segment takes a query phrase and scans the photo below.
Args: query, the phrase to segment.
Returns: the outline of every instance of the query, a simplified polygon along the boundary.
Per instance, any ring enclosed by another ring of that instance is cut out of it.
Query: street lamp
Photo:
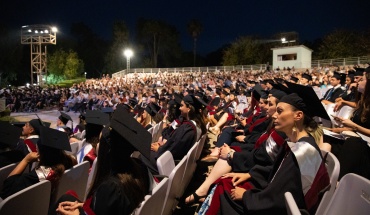
[[[86,79],[87,72],[84,72],[85,77],[85,81]]]
[[[124,54],[127,60],[127,65],[126,74],[128,74],[130,69],[130,59],[133,55],[133,51],[130,49],[126,49],[124,52]]]

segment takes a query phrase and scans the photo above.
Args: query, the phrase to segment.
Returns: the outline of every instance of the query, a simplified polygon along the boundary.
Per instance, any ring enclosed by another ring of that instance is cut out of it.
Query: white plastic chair
[[[172,155],[170,151],[167,151],[164,153],[158,158],[156,163],[157,163],[158,172],[160,175],[169,176],[174,168],[175,168],[175,163]]]
[[[318,215],[325,214],[324,212],[334,193],[338,179],[340,168],[340,164],[338,160],[333,154],[329,152],[321,151],[323,155],[324,156],[327,152],[328,154],[325,164],[329,175],[330,181],[330,185],[331,185],[329,190],[325,192],[317,209],[315,214]],[[291,193],[287,192],[283,195],[285,196],[285,201],[288,215],[299,215],[301,214],[297,205]]]
[[[6,180],[9,175],[14,169],[17,165],[19,163],[12,163],[14,164],[10,164],[1,168],[0,169],[0,190],[2,190],[3,184],[5,180]],[[27,165],[26,169],[30,168]]]
[[[153,189],[152,194],[153,195],[147,195],[145,196],[145,200],[141,203],[140,207],[135,210],[132,214],[135,215],[160,214],[161,214],[163,207],[164,203],[163,199],[165,198],[167,192],[169,179],[167,178],[163,178],[159,184]]]
[[[88,193],[93,181],[94,181],[96,173],[97,166],[96,168],[98,158],[97,156],[94,161],[89,174],[88,176],[86,188],[86,192],[85,197],[86,197]]]
[[[207,136],[205,133],[204,135],[202,135],[201,139],[200,139],[196,154],[195,159],[196,161],[199,160],[200,157],[203,150],[203,149]]]
[[[197,149],[199,145],[199,142],[196,142],[188,152],[187,155],[188,158],[186,162],[186,166],[181,184],[181,193],[183,193],[188,185],[195,171],[197,163],[196,162],[196,157]]]
[[[71,148],[71,151],[65,151],[67,154],[72,155],[76,157],[76,155],[78,151],[79,146],[79,142],[74,142],[70,144]]]
[[[85,161],[81,163],[74,166],[70,169],[66,170],[61,178],[60,178],[58,186],[56,189],[55,198],[53,202],[53,203],[69,190],[74,190],[77,194],[80,200],[84,200],[85,198],[86,189],[88,176],[89,175],[88,170],[89,172],[90,165],[88,161]]]
[[[369,214],[370,210],[370,180],[355,174],[349,173],[342,178],[330,202],[325,211],[325,215],[349,214],[364,215]]]
[[[178,200],[182,195],[181,190],[180,191],[181,186],[180,186],[185,169],[186,166],[187,154],[176,166],[172,171],[169,177],[168,187],[167,189],[166,196],[163,200],[164,200],[164,204],[163,209],[161,214],[164,215],[171,215],[176,205]]]
[[[9,215],[20,214],[35,215],[46,214],[48,213],[50,197],[51,189],[51,184],[49,180],[44,180],[26,188],[8,197],[1,202],[0,203],[0,215]]]

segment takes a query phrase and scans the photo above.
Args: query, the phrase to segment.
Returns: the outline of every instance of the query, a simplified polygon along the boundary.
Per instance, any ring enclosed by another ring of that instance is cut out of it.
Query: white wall
[[[278,67],[281,69],[284,67],[288,67],[292,68],[293,66],[298,69],[299,68],[311,68],[311,64],[312,50],[302,45],[298,46],[294,46],[286,47],[274,48],[272,49],[273,53],[273,67],[274,69]],[[297,59],[295,60],[282,61],[278,61],[278,56],[281,55],[289,54],[293,54],[296,53],[297,55]]]

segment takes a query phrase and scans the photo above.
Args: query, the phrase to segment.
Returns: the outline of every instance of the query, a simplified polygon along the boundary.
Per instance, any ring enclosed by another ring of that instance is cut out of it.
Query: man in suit
[[[322,103],[326,104],[335,103],[335,100],[341,96],[344,92],[344,91],[341,87],[340,81],[341,83],[341,77],[339,73],[335,72],[334,72],[333,76],[330,79],[330,83],[333,87],[326,92],[322,100]]]

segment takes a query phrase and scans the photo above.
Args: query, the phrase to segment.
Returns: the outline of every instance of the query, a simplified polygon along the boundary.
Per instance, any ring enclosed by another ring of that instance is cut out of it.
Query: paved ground
[[[37,116],[43,121],[51,123],[51,128],[55,128],[57,120],[60,114],[59,110],[54,109],[50,109],[52,110],[44,110],[36,112],[30,113],[23,112],[11,113],[11,116],[15,118],[18,121],[22,122],[26,122],[32,119],[36,119],[38,117]],[[73,124],[74,128],[77,124],[78,126],[79,118],[78,120],[79,114],[79,113],[70,112],[66,113],[66,114],[70,115],[73,121]],[[68,122],[67,126],[71,127],[71,122]]]

